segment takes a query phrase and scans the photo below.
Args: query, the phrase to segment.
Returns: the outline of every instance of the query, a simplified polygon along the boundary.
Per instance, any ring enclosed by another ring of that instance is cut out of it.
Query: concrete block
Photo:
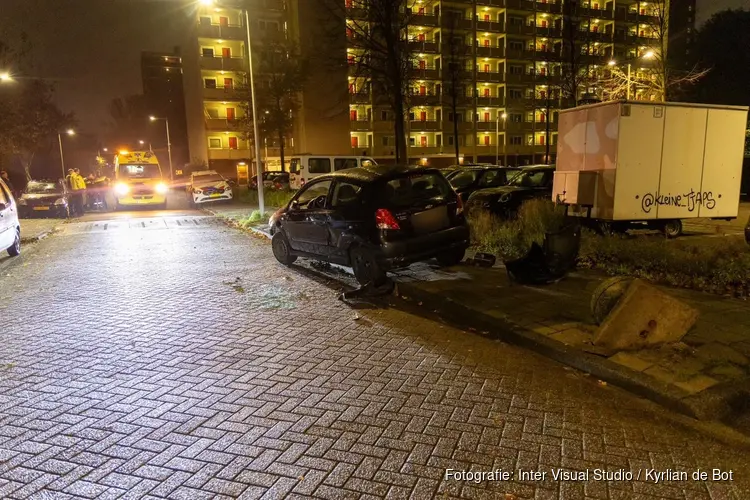
[[[679,341],[696,322],[699,314],[696,309],[640,280],[634,280],[619,302],[599,328],[594,339],[594,344],[618,350],[636,350]]]
[[[653,361],[645,360],[637,356],[637,354],[622,352],[618,352],[618,353],[610,357],[609,360],[638,372],[644,371],[653,365]]]
[[[691,394],[697,393],[717,384],[718,380],[708,376],[702,375],[696,375],[688,380],[676,382],[673,384],[684,390]]]

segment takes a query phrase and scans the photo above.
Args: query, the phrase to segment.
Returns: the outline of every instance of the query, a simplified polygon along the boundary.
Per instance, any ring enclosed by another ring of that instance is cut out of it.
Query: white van
[[[340,156],[318,155],[299,155],[292,158],[290,164],[290,188],[296,190],[300,189],[303,185],[318,176],[345,169],[378,164],[372,158],[361,156]]]

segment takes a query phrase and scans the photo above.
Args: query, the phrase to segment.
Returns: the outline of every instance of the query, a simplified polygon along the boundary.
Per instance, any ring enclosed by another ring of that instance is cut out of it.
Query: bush
[[[557,231],[562,227],[564,219],[564,208],[560,206],[556,207],[551,201],[537,199],[524,202],[518,212],[518,217],[510,220],[503,220],[483,210],[476,210],[469,214],[468,218],[471,230],[472,242],[478,251],[491,253],[499,256],[505,260],[509,260],[521,257],[528,252],[534,241],[542,245],[545,233]]]
[[[731,293],[745,296],[750,284],[750,247],[740,238],[715,238],[693,241],[686,239],[671,241],[660,237],[648,236],[630,237],[626,236],[602,237],[589,233],[584,233],[579,261],[582,266],[603,271],[612,275],[628,275],[642,278],[657,283],[718,293]]]
[[[264,202],[266,207],[279,208],[286,205],[295,193],[294,191],[288,190],[268,190],[264,190]],[[236,198],[239,202],[256,205],[258,204],[258,193],[256,189],[245,190],[244,187]]]
[[[600,270],[610,275],[624,275],[642,278],[655,283],[724,294],[728,293],[746,297],[750,291],[750,248],[741,237],[712,238],[668,240],[657,235],[633,236],[624,235],[605,237],[596,234],[592,231],[584,230],[582,236],[579,265],[586,268]],[[542,243],[546,232],[553,232],[561,228],[564,222],[564,208],[545,200],[529,200],[521,206],[517,219],[503,220],[485,211],[475,211],[469,214],[472,243],[477,251],[492,253],[504,260],[519,258],[527,253],[533,242]]]

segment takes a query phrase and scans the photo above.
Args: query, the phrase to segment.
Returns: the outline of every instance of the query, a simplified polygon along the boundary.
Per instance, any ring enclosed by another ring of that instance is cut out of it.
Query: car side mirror
[[[11,205],[4,203],[0,203],[0,211],[6,210]]]
[[[289,205],[289,209],[291,210],[295,210],[299,209],[299,201],[297,200],[292,200]]]

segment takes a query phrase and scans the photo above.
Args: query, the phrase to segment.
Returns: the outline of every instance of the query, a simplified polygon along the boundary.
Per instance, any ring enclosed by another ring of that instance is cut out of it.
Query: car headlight
[[[126,184],[122,183],[118,183],[115,187],[115,193],[122,196],[127,194],[130,190],[130,187]]]
[[[155,187],[155,191],[159,194],[167,194],[169,187],[164,183],[159,182]]]
[[[198,189],[193,189],[193,193],[196,194],[202,194],[202,190]]]
[[[17,203],[19,206],[23,206],[27,205],[27,201],[23,198],[19,198],[18,200],[17,198]]]
[[[59,198],[53,203],[56,205],[66,205],[67,203],[66,199],[64,198]]]

